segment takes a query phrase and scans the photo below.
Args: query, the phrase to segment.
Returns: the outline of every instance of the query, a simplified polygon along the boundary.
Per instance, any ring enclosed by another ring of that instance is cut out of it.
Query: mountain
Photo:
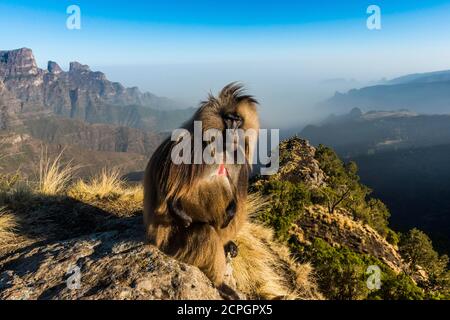
[[[423,83],[439,82],[446,81],[450,81],[450,70],[443,70],[445,71],[440,71],[423,73],[419,73],[402,76],[391,80],[387,81],[388,84]]]
[[[12,174],[20,173],[21,179],[28,179],[32,180],[39,176],[40,163],[44,155],[53,158],[62,153],[61,160],[64,164],[70,163],[78,169],[73,173],[77,177],[89,177],[99,172],[106,167],[109,168],[116,168],[125,173],[137,171],[143,169],[148,161],[148,156],[138,153],[139,149],[134,147],[126,152],[122,152],[114,151],[114,149],[122,144],[121,137],[113,136],[109,136],[109,133],[115,133],[107,128],[103,132],[100,127],[98,132],[93,132],[93,138],[97,138],[96,135],[104,136],[105,141],[98,144],[98,148],[92,148],[96,145],[87,140],[79,144],[68,144],[50,143],[45,140],[36,138],[26,133],[7,133],[0,134],[0,176]],[[134,144],[139,146],[139,141],[133,141]],[[86,132],[86,134],[91,134],[91,132]]]
[[[389,111],[371,111],[364,113],[359,109],[355,108],[350,113],[339,116],[331,116],[318,125],[308,125],[299,134],[311,141],[314,145],[323,144],[331,146],[343,157],[349,157],[364,154],[371,154],[391,150],[432,146],[450,143],[450,115],[422,115],[407,110]]]
[[[0,51],[0,100],[3,113],[7,113],[12,127],[23,118],[36,113],[50,113],[64,117],[81,120],[91,123],[106,123],[123,125],[137,128],[154,130],[157,125],[160,112],[174,111],[183,107],[169,99],[159,97],[151,93],[141,93],[137,87],[127,88],[117,82],[108,81],[104,73],[91,71],[89,66],[71,61],[69,71],[63,71],[56,62],[49,61],[47,70],[38,68],[32,50],[25,48],[7,51]]]
[[[71,61],[69,71],[63,71],[56,62],[49,61],[46,71],[37,66],[32,50],[25,48],[7,51],[0,51],[0,142],[4,147],[3,153],[12,154],[20,153],[20,157],[16,156],[17,161],[4,161],[0,167],[1,172],[11,172],[25,165],[27,177],[35,168],[31,164],[38,160],[43,146],[52,152],[65,152],[75,162],[87,166],[91,170],[79,170],[80,174],[98,170],[100,166],[112,165],[121,167],[125,172],[142,170],[145,165],[145,161],[159,144],[166,132],[178,127],[193,114],[194,108],[184,108],[174,101],[147,92],[143,93],[136,87],[126,88],[119,83],[109,81],[103,73],[91,71],[89,66]],[[16,145],[10,141],[25,141]]]
[[[381,85],[370,86],[357,89],[350,90],[346,93],[336,92],[334,96],[327,100],[319,104],[319,108],[329,113],[345,113],[349,111],[353,108],[359,108],[364,111],[373,110],[388,110],[407,109],[418,113],[435,114],[443,114],[450,113],[450,71],[441,71],[429,73],[408,75],[388,81]]]

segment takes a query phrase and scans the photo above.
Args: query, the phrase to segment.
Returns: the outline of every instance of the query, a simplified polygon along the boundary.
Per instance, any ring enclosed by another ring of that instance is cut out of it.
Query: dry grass
[[[15,218],[12,214],[6,212],[4,208],[0,208],[0,245],[4,245],[9,243],[15,239],[16,237],[15,231],[17,228],[17,222]]]
[[[124,188],[124,185],[120,178],[120,173],[118,169],[108,169],[104,168],[99,174],[93,177],[88,181],[82,180],[78,180],[70,189],[70,193],[77,195],[81,199],[89,200],[96,199],[112,199],[117,198],[122,192]]]
[[[283,245],[274,240],[273,231],[269,228],[255,222],[247,222],[243,227],[239,233],[236,241],[239,248],[239,255],[232,261],[233,269],[233,275],[236,281],[238,289],[252,299],[322,299],[312,276],[312,269],[310,265],[302,265],[295,262],[290,256],[289,249]],[[249,212],[254,213],[261,209],[264,205],[264,200],[253,196],[249,198],[248,208]]]
[[[63,193],[66,189],[71,180],[73,175],[77,168],[70,165],[70,163],[63,165],[61,162],[61,158],[63,154],[63,151],[58,155],[54,158],[49,157],[46,149],[42,150],[39,166],[39,172],[38,193],[51,196],[56,195]]]
[[[288,248],[275,240],[271,229],[255,222],[247,222],[240,231],[236,240],[239,247],[239,255],[232,261],[233,275],[236,281],[238,290],[245,294],[249,299],[318,299],[322,298],[315,285],[310,266],[296,263],[290,256]],[[70,182],[75,169],[70,164],[62,165],[61,160],[62,153],[52,160],[43,152],[40,163],[39,180],[37,192],[41,195],[65,195],[79,201],[102,209],[119,217],[133,215],[142,211],[143,199],[143,186],[129,186],[122,180],[118,169],[104,169],[97,175],[87,180],[78,180],[70,186]],[[11,214],[0,211],[0,244],[12,241],[15,236],[14,231],[18,223]],[[253,195],[251,195],[246,206],[250,216],[255,215],[266,206],[266,200]]]
[[[93,177],[87,181],[80,179],[68,189],[68,195],[76,199],[105,209],[117,215],[122,216],[132,215],[137,211],[142,210],[143,196],[143,189],[141,185],[133,186],[127,185],[120,177],[120,171],[117,169],[108,169],[104,168],[98,175]]]

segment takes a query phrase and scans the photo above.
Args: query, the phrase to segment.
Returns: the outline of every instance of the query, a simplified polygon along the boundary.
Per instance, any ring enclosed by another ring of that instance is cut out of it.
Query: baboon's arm
[[[237,201],[234,197],[229,204],[225,211],[225,217],[223,225],[222,224],[221,228],[226,228],[233,219],[235,217],[237,210]]]
[[[174,217],[181,221],[184,227],[186,227],[186,228],[190,226],[192,222],[192,218],[186,214],[186,212],[180,207],[179,202],[178,200],[173,200],[168,202],[169,209],[172,214],[174,215]]]

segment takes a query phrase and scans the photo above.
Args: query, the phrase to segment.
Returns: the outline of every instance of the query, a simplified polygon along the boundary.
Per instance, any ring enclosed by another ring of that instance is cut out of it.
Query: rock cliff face
[[[136,170],[143,170],[142,160],[136,160],[137,155],[148,158],[161,141],[162,137],[161,132],[166,132],[178,127],[193,114],[193,109],[173,109],[182,107],[167,98],[158,97],[150,93],[141,93],[137,87],[127,88],[117,82],[110,82],[102,72],[91,71],[89,66],[76,62],[70,63],[69,71],[64,71],[55,61],[49,61],[46,70],[39,68],[30,49],[24,48],[10,51],[0,51],[0,140],[11,135],[28,135],[33,145],[49,144],[48,150],[61,150],[62,148],[75,155],[74,160],[91,167],[98,167],[99,161],[91,154],[90,161],[86,154],[92,151],[99,152],[94,155],[104,160],[103,167],[119,163],[121,167]],[[23,166],[28,162],[34,163],[36,148],[27,148],[19,151],[26,156],[22,159],[17,159],[16,163],[1,164],[0,171],[9,172]],[[127,153],[133,161],[124,160],[123,153]]]
[[[149,157],[162,140],[162,135],[157,133],[137,129],[125,126],[119,126],[104,124],[88,124],[80,120],[68,119],[57,117],[43,117],[28,120],[24,123],[28,133],[33,137],[51,144],[64,145],[75,145],[84,149],[97,151],[123,152],[140,154]]]
[[[0,51],[0,77],[4,78],[22,76],[34,76],[38,75],[40,71],[37,66],[33,55],[31,50],[26,48],[20,48],[22,49],[7,51]]]
[[[149,93],[141,93],[137,87],[127,88],[117,82],[108,81],[104,73],[91,71],[89,67],[76,62],[72,62],[68,72],[63,71],[56,62],[49,61],[47,70],[38,68],[31,49],[26,48],[16,50],[6,51],[0,51],[0,98],[12,114],[48,111],[66,117],[84,120],[90,122],[119,122],[124,112],[117,111],[116,107],[130,106],[151,108],[156,110],[163,109],[172,109],[181,108],[178,104],[165,98],[161,98]],[[143,125],[140,123],[134,123],[134,126]],[[135,107],[132,111],[137,112]]]

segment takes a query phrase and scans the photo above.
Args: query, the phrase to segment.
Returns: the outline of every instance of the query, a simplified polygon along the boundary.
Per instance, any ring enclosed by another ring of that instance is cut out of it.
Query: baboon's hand
[[[220,285],[218,289],[221,296],[224,300],[240,300],[240,298],[237,292],[229,286],[227,284],[223,283],[224,284]]]
[[[228,254],[229,253],[231,257],[231,258],[235,258],[238,254],[238,247],[233,241],[229,241],[224,247],[226,257]]]
[[[190,226],[192,222],[192,218],[185,213],[185,212],[180,206],[178,201],[172,201],[174,202],[169,202],[169,209],[170,211],[176,219],[177,220],[186,228]]]
[[[222,226],[222,228],[226,228],[235,216],[237,211],[237,207],[236,202],[235,200],[232,200],[228,206],[225,211],[225,217],[224,222]]]

